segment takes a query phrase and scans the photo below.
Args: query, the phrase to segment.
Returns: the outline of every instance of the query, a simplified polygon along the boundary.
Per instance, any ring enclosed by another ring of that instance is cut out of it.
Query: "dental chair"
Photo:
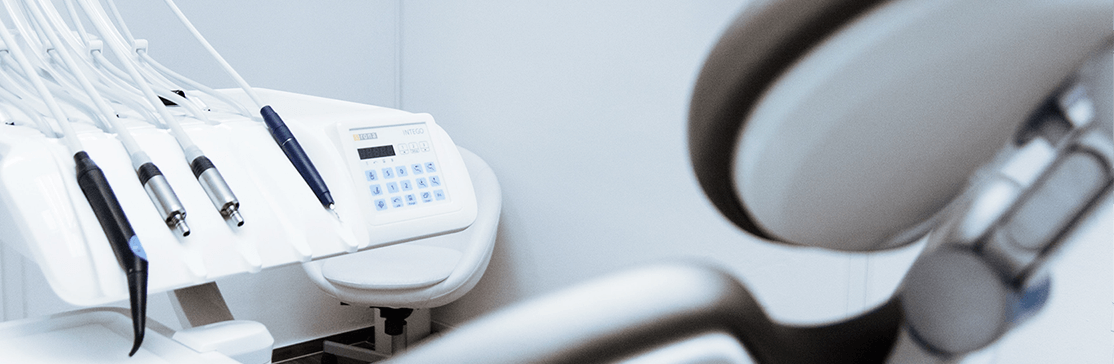
[[[331,258],[303,263],[303,268],[310,279],[329,295],[338,299],[341,303],[376,308],[383,320],[376,323],[375,350],[328,341],[324,343],[322,363],[335,362],[339,356],[368,362],[380,360],[405,348],[409,337],[420,338],[430,333],[430,319],[428,309],[406,322],[414,310],[439,307],[457,300],[473,288],[482,276],[490,260],[501,210],[501,194],[498,182],[491,168],[479,157],[463,148],[459,148],[476,191],[477,205],[477,216],[474,223],[462,231]]]
[[[836,323],[808,326],[782,324],[771,320],[744,285],[720,268],[697,262],[663,264],[622,272],[493,312],[388,360],[392,363],[579,363],[623,360],[676,343],[705,337],[730,338],[758,363],[951,362],[992,344],[1040,310],[1054,290],[1048,273],[1061,252],[1074,248],[1064,239],[1102,204],[1109,204],[1114,154],[1112,118],[1112,5],[1110,1],[898,1],[794,0],[758,2],[742,12],[708,55],[693,92],[689,120],[689,144],[693,167],[703,190],[723,216],[747,232],[775,243],[857,252],[877,251],[906,246],[928,234],[926,246],[892,297],[866,312]],[[1109,235],[1096,245],[1109,257]]]

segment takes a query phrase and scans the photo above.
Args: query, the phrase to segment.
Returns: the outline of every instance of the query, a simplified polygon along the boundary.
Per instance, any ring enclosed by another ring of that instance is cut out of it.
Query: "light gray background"
[[[492,263],[478,286],[461,300],[433,311],[433,320],[452,326],[496,308],[603,274],[646,263],[673,260],[701,261],[725,267],[747,284],[775,319],[801,324],[837,320],[875,305],[890,294],[917,251],[909,249],[870,255],[837,253],[767,244],[740,231],[717,214],[698,188],[688,159],[685,131],[688,100],[703,58],[745,1],[450,1],[251,1],[181,0],[179,6],[225,58],[254,86],[431,113],[457,143],[477,153],[493,167],[502,185],[505,204]],[[340,306],[306,279],[298,266],[227,278],[218,282],[236,317],[265,322],[281,346],[371,324],[370,309]],[[121,2],[120,7],[135,36],[150,40],[150,54],[169,67],[212,87],[234,87],[160,1]],[[3,251],[3,317],[8,320],[71,309],[42,287],[41,272],[12,252]],[[173,327],[178,326],[164,295],[152,295],[152,317]]]

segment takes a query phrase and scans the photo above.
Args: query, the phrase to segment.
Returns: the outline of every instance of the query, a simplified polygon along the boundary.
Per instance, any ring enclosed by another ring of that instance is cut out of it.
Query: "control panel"
[[[381,120],[375,123],[365,122],[338,123],[338,136],[343,145],[342,152],[347,160],[354,184],[360,195],[367,196],[360,203],[371,224],[378,225],[440,214],[454,209],[454,195],[451,188],[457,178],[451,170],[458,166],[446,166],[445,163],[452,163],[453,159],[445,157],[437,133],[444,133],[436,124],[426,121],[416,121],[412,120],[383,125]]]

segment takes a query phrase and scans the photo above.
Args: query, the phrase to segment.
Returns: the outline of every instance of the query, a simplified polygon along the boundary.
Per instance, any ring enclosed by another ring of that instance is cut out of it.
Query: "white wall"
[[[253,86],[386,106],[395,104],[398,0],[267,1],[263,0],[222,1],[218,0],[190,0],[175,2],[196,27],[234,68]],[[150,40],[149,53],[164,65],[213,88],[237,87],[179,22],[163,1],[116,1],[134,36]]]
[[[704,197],[693,176],[686,147],[686,116],[691,89],[705,55],[744,1],[577,1],[555,2],[481,1],[405,1],[402,13],[402,107],[407,110],[432,113],[457,141],[486,159],[499,175],[505,196],[503,220],[492,266],[477,288],[460,301],[433,312],[436,319],[454,323],[502,305],[626,267],[664,260],[701,261],[723,266],[745,280],[775,317],[796,322],[831,320],[863,308],[868,289],[885,290],[888,280],[873,286],[866,280],[867,260],[863,257],[767,244],[745,234],[721,218]]]

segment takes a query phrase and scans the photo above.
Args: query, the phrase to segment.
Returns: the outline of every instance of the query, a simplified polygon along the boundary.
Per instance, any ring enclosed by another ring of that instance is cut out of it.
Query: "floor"
[[[307,342],[292,345],[287,347],[277,348],[273,351],[272,360],[273,364],[321,364],[322,343],[326,340],[336,342],[364,347],[370,349],[374,349],[374,327],[370,327]],[[363,364],[366,363],[345,358],[338,358],[338,364]]]
[[[274,349],[272,359],[272,364],[321,364],[322,348],[324,340],[357,346],[374,350],[374,327],[365,328],[339,334],[320,339],[310,341]],[[448,331],[451,327],[433,321],[430,335],[416,344],[412,343],[411,347],[425,341],[437,338]],[[367,364],[365,362],[344,358],[338,358],[337,364]]]

